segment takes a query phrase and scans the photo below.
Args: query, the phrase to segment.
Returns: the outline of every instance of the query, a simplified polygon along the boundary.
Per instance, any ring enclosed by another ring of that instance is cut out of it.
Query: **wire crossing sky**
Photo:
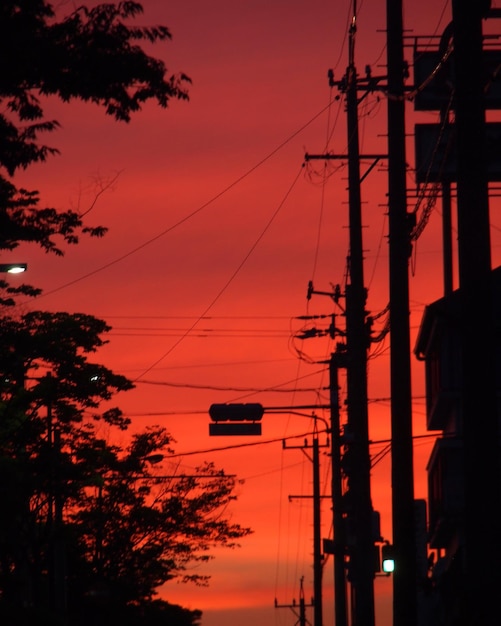
[[[21,280],[44,289],[40,297],[18,308],[87,313],[106,320],[112,329],[94,360],[135,381],[135,388],[118,396],[115,403],[131,418],[133,432],[161,423],[173,434],[176,460],[207,461],[242,479],[231,513],[232,519],[255,530],[235,551],[218,550],[203,571],[213,576],[208,589],[168,584],[159,593],[168,601],[203,611],[203,626],[289,625],[294,616],[273,606],[297,600],[302,576],[306,597],[312,594],[312,465],[303,450],[286,448],[312,439],[314,417],[328,421],[328,358],[342,337],[331,338],[328,327],[345,328],[344,313],[330,294],[346,286],[349,255],[347,160],[305,161],[306,154],[345,155],[348,142],[344,94],[329,86],[328,71],[339,81],[348,64],[347,38],[353,6],[350,0],[257,0],[253,2],[186,0],[177,3],[145,0],[141,24],[166,24],[173,38],[151,51],[163,59],[170,72],[182,71],[192,78],[189,102],[174,102],[165,110],[148,104],[127,124],[116,123],[91,104],[48,101],[47,115],[62,125],[50,138],[61,154],[20,173],[17,185],[39,190],[44,205],[75,209],[92,224],[102,224],[110,229],[103,239],[83,239],[60,258],[23,246],[4,256],[3,262],[27,262],[28,271]],[[380,512],[382,536],[391,538],[390,464],[386,446],[390,436],[389,340],[387,336],[388,272],[387,168],[383,161],[362,160],[362,218],[368,313],[374,320],[368,371],[373,506]],[[414,168],[414,123],[439,121],[436,114],[414,112],[411,99],[406,103],[409,206],[423,226],[413,245],[411,275],[411,334],[414,342],[425,306],[442,296],[442,242],[440,201],[430,203],[430,187],[418,191]],[[240,439],[209,437],[209,408],[212,403],[259,402],[265,407],[309,405],[315,409],[263,415],[263,436]],[[385,75],[385,1],[357,2],[357,40],[355,62],[360,75],[369,64],[373,75]],[[413,46],[417,38],[423,48],[434,46],[451,18],[450,1],[416,3],[405,0],[406,50],[412,87]],[[416,498],[426,494],[426,467],[433,441],[426,429],[422,363],[412,363]],[[360,154],[386,154],[386,108],[388,93],[368,92],[360,104]],[[386,623],[391,604],[391,583],[379,578],[375,582],[377,623]],[[324,567],[324,624],[333,622],[333,592],[331,560]],[[493,263],[501,262],[501,231],[494,197],[492,235]],[[327,497],[322,499],[322,538],[332,535],[332,516]],[[329,456],[321,452],[322,480],[329,484]],[[345,380],[340,380],[341,416],[345,420]],[[310,280],[318,293],[307,298]]]

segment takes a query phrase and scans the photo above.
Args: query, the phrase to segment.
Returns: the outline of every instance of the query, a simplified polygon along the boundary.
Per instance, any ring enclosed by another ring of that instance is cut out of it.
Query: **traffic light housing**
[[[212,404],[209,409],[209,415],[214,422],[220,422],[231,421],[244,422],[249,421],[253,422],[261,420],[264,413],[264,409],[262,405],[258,403],[233,403],[231,404]]]
[[[394,546],[388,543],[382,544],[381,553],[381,565],[383,573],[389,575],[395,571],[395,565]]]
[[[262,405],[258,403],[248,403],[240,404],[237,403],[233,404],[212,404],[209,409],[209,415],[214,423],[209,424],[209,436],[254,435],[261,435],[261,420],[264,413],[264,409]]]

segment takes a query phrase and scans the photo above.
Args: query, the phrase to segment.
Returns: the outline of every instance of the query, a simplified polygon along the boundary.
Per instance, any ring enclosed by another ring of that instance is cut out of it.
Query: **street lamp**
[[[0,263],[0,272],[5,273],[16,274],[25,272],[27,269],[27,263]]]

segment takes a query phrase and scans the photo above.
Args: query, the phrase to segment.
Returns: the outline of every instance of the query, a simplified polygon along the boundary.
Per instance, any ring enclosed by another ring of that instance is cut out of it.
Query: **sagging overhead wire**
[[[89,278],[125,260],[173,231],[190,220],[210,206],[219,199],[249,176],[281,150],[296,137],[300,134],[328,110],[332,103],[331,101],[308,121],[290,135],[273,149],[264,157],[240,176],[200,206],[160,232],[133,248],[121,255],[97,268],[61,285],[45,292],[37,296],[37,300],[53,294]],[[26,303],[21,301],[17,306]]]
[[[213,307],[236,277],[244,266],[271,225],[279,213],[300,177],[302,170],[302,165],[292,183],[278,206],[275,210],[259,235],[236,268],[222,287],[209,304],[197,319],[167,351],[132,381],[136,382],[153,369],[169,355],[197,326],[200,320],[204,318]]]
[[[169,455],[169,458],[183,457],[188,456],[210,453],[225,451],[232,449],[234,449],[267,445],[275,443],[282,443],[284,439],[288,440],[297,439],[303,439],[311,434],[311,430],[304,433],[284,436],[266,440],[262,440],[256,441],[210,448],[202,450],[196,450]],[[328,432],[326,430],[320,430],[319,434]]]
[[[178,388],[220,391],[244,392],[261,393],[265,392],[268,393],[273,392],[280,393],[303,392],[316,392],[318,389],[317,385],[313,388],[300,388],[294,387],[293,389],[279,385],[263,388],[241,387],[221,386],[184,383],[178,383],[167,381],[160,381],[142,380],[137,383],[155,386],[162,386]]]

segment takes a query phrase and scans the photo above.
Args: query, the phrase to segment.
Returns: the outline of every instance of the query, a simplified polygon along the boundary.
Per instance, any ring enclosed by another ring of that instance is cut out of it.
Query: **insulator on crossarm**
[[[307,296],[307,300],[310,300],[313,292],[314,287],[313,286],[313,281],[310,280],[308,283]]]

